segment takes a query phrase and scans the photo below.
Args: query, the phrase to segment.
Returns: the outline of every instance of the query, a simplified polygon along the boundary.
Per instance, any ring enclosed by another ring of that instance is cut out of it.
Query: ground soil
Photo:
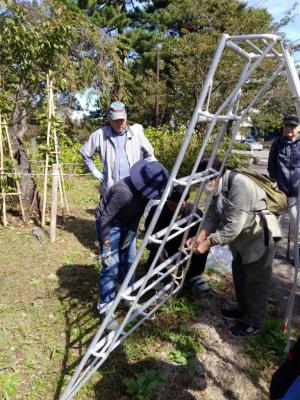
[[[45,231],[41,240],[33,232],[34,223],[22,224],[17,217],[10,217],[10,227],[0,229],[1,279],[0,306],[1,317],[0,374],[0,398],[17,400],[58,399],[62,389],[68,381],[99,325],[99,318],[95,309],[97,298],[97,262],[93,212],[98,196],[95,182],[87,178],[78,185],[74,183],[68,191],[69,203],[74,216],[59,226],[57,241],[51,244]],[[147,352],[135,353],[130,346],[120,348],[112,355],[105,368],[93,377],[89,383],[81,390],[76,398],[83,400],[126,400],[134,398],[127,395],[122,380],[127,375],[148,368],[148,363],[157,370],[167,372],[168,381],[160,386],[153,397],[158,400],[183,400],[196,399],[219,400],[226,399],[261,400],[268,399],[268,389],[272,373],[276,367],[274,363],[257,370],[253,360],[246,352],[249,343],[247,339],[237,340],[228,335],[229,324],[219,316],[220,306],[225,302],[234,300],[232,281],[230,274],[220,276],[208,271],[205,276],[211,287],[210,293],[193,297],[198,310],[189,323],[191,327],[199,331],[204,351],[197,353],[194,377],[187,376],[182,366],[170,361],[167,355],[167,347],[155,353],[155,364]],[[294,269],[286,258],[286,239],[278,245],[275,259],[270,309],[272,317],[284,317],[294,273]],[[297,292],[293,325],[298,329],[300,325],[299,296]],[[136,333],[134,339],[137,349],[140,334]],[[143,329],[148,330],[146,322]]]

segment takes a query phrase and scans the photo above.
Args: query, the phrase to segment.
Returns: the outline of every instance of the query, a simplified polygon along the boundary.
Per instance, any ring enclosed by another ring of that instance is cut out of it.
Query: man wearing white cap
[[[127,115],[125,105],[119,101],[115,101],[110,106],[108,112],[108,124],[92,133],[87,141],[82,147],[80,151],[86,165],[96,178],[101,182],[100,189],[101,197],[105,196],[112,185],[122,179],[130,175],[129,171],[133,164],[142,159],[146,159],[150,161],[155,161],[154,152],[153,148],[145,136],[142,125],[136,124],[129,126],[127,123]],[[98,153],[103,166],[103,170],[99,171],[92,160],[95,153]]]

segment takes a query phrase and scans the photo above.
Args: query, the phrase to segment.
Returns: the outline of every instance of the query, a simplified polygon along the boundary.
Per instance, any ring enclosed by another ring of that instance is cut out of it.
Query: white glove
[[[101,182],[102,182],[106,179],[104,173],[98,170],[99,169],[95,169],[91,171],[95,177],[97,179]]]

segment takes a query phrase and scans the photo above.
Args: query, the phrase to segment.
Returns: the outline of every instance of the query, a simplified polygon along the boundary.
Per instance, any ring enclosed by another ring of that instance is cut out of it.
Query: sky
[[[296,2],[296,0],[248,0],[247,2],[251,7],[266,8],[273,16],[275,21],[279,22],[280,20],[285,14],[287,10],[291,9]],[[291,21],[286,27],[281,29],[286,35],[288,39],[292,42],[298,40],[296,44],[300,44],[300,0],[298,0],[298,3],[294,12],[296,15],[292,23]]]

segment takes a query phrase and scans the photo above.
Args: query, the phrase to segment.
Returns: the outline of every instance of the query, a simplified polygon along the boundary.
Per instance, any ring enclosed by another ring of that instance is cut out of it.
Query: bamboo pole
[[[50,239],[52,243],[55,242],[56,238],[56,232],[57,212],[57,194],[59,175],[59,171],[58,164],[53,164],[52,168],[52,181],[51,200],[51,204],[50,225]]]
[[[60,167],[59,170],[59,181],[58,181],[61,204],[63,221],[65,221],[65,211],[66,207],[65,198],[66,198],[65,193],[64,183]],[[55,153],[55,157],[57,165],[59,166],[59,149],[56,129],[54,126],[53,131],[54,149]],[[52,95],[52,104],[51,102],[52,111],[53,117],[55,113],[55,107],[53,97]]]
[[[42,215],[41,220],[41,226],[44,227],[45,225],[46,210],[47,196],[48,173],[49,161],[49,154],[47,150],[45,160],[45,165],[43,191]],[[47,73],[47,89],[49,101],[48,114],[47,135],[46,139],[46,143],[47,147],[48,147],[50,143],[51,121],[51,117],[52,117],[50,104],[51,102],[50,100],[52,92],[52,79],[51,82],[49,78],[50,70],[48,75]]]
[[[60,174],[61,181],[62,191],[66,212],[69,216],[70,212],[69,207],[66,194],[65,187],[63,172],[62,166],[63,165],[59,164]]]
[[[6,195],[3,180],[4,182],[4,160],[3,141],[2,122],[2,116],[0,113],[0,176],[2,204],[2,221],[4,226],[6,227],[7,225],[6,204]]]
[[[14,174],[15,173],[17,172],[15,166],[15,162],[14,160],[12,148],[9,134],[6,121],[4,120],[3,119],[5,131],[8,145],[9,155],[14,165],[13,170]],[[16,195],[18,196],[19,200],[22,218],[25,223],[25,213],[22,200],[20,183],[19,182],[16,178],[15,180],[15,184],[16,184],[17,191]]]

